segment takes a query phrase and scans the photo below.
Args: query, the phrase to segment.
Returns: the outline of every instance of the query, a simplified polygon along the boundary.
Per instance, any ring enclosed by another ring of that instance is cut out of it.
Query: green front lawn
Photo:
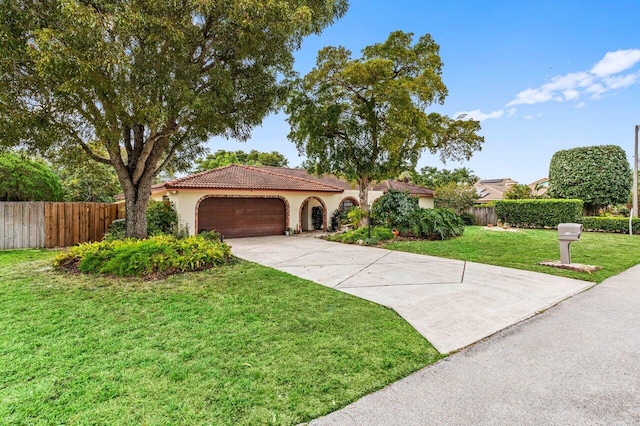
[[[295,424],[331,412],[442,357],[436,350],[392,310],[247,261],[202,272],[172,276],[161,282],[67,275],[50,269],[53,251],[0,251],[0,424]]]
[[[575,263],[600,266],[604,269],[591,274],[537,265],[538,262],[549,260],[559,260],[560,255],[557,230],[534,230],[522,229],[515,232],[505,232],[484,230],[478,226],[466,227],[463,236],[444,241],[399,241],[385,244],[384,248],[488,264],[533,271],[579,279],[598,283],[635,265],[640,263],[640,236],[616,234],[583,232],[580,240],[571,244],[571,260]]]

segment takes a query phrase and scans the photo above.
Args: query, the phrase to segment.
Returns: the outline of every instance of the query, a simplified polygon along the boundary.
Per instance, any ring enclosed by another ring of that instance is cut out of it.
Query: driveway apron
[[[538,313],[590,287],[592,283],[538,273],[369,247],[328,242],[320,239],[291,236],[274,236],[228,240],[233,254],[240,258],[283,271],[391,308],[399,314],[442,353],[458,350]]]

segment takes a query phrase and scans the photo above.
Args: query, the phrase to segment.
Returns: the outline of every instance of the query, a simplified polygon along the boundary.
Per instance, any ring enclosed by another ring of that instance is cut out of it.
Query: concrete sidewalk
[[[343,409],[311,422],[313,426],[336,425],[344,426],[407,425],[636,425],[640,424],[640,304],[640,264],[584,293],[578,295],[531,319],[516,325],[361,399]]]
[[[513,324],[528,318],[589,287],[592,283],[525,271],[375,248],[335,243],[313,238],[276,236],[229,240],[233,255],[307,279],[394,309],[443,354],[463,348]]]

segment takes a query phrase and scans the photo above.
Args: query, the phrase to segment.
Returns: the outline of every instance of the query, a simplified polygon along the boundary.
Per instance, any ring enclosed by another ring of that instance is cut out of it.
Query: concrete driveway
[[[295,236],[275,236],[228,240],[233,254],[238,257],[283,271],[388,307],[396,311],[442,353],[458,350],[536,314],[590,287],[593,283],[525,271],[375,248],[328,242],[320,239]]]
[[[608,279],[591,290],[578,295],[541,314],[461,351],[359,400],[343,409],[311,422],[312,426],[448,425],[640,425],[640,364],[637,357],[640,352],[640,264],[616,276]]]

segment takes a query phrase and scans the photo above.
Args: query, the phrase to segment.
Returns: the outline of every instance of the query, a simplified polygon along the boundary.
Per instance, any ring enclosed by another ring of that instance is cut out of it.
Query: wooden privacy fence
[[[124,211],[120,205],[105,203],[75,203],[41,202],[0,202],[0,249],[65,247],[84,242],[98,241],[102,239],[110,224],[117,219],[124,218]]]
[[[489,224],[496,224],[497,219],[494,207],[472,207],[467,210],[467,212],[473,215],[475,219],[474,222],[475,224],[485,226]]]

